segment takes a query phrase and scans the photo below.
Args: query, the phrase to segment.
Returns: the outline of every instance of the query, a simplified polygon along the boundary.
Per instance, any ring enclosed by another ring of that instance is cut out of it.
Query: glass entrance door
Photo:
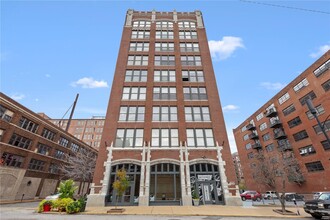
[[[201,184],[202,188],[203,199],[205,204],[210,204],[214,203],[212,201],[211,188],[210,183],[203,183]]]

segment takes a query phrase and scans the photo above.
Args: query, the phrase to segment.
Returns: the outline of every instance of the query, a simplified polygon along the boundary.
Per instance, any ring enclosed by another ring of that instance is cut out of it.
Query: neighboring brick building
[[[137,204],[141,206],[169,204],[192,205],[191,191],[195,190],[199,191],[201,204],[225,204],[232,205],[241,203],[239,196],[235,196],[239,189],[235,186],[236,178],[220,102],[201,11],[189,12],[141,12],[128,10],[122,36],[118,58],[101,142],[108,146],[101,145],[92,187],[88,200],[88,206],[101,206],[114,204],[116,196],[112,188],[112,184],[115,178],[116,170],[125,167],[131,179],[130,187],[119,201],[119,205],[132,205]]]
[[[253,114],[234,130],[234,134],[243,170],[245,182],[248,189],[255,189],[266,190],[265,188],[257,184],[253,178],[251,167],[254,163],[253,152],[262,149],[265,154],[279,154],[280,150],[287,151],[292,151],[299,164],[305,179],[301,187],[294,183],[288,183],[285,190],[290,192],[308,193],[319,191],[330,191],[330,146],[312,114],[310,112],[306,104],[306,99],[312,99],[313,104],[318,112],[318,116],[329,136],[330,124],[330,62],[330,50],[319,59],[308,68]]]
[[[244,180],[243,172],[240,160],[238,153],[239,152],[236,152],[232,154],[232,157],[234,164],[236,176],[238,183],[240,183],[243,178]]]
[[[33,112],[0,92],[0,153],[1,157],[0,170],[0,201],[10,200],[33,199],[36,197],[42,198],[55,192],[61,178],[59,167],[64,161],[64,156],[74,151],[83,150],[93,151],[97,155],[97,151],[89,146],[53,124],[46,119]],[[77,181],[76,183],[79,187],[77,193],[86,193],[88,184],[83,184]]]

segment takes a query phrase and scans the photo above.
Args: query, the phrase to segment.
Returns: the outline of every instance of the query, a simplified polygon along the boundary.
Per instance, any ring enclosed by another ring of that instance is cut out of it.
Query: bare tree
[[[262,150],[260,150],[255,154],[256,162],[252,169],[254,178],[257,182],[265,186],[271,190],[276,191],[276,195],[279,199],[281,204],[282,213],[286,213],[285,206],[285,200],[286,184],[289,180],[289,182],[294,182],[300,185],[305,181],[302,173],[299,167],[299,165],[293,153],[289,151],[280,151],[276,156],[268,154],[264,154]],[[282,196],[278,193],[281,192]]]

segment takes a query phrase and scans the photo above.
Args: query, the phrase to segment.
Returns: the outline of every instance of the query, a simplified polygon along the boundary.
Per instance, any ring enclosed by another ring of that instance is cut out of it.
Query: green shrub
[[[61,193],[60,197],[61,199],[66,198],[71,198],[72,200],[75,191],[76,191],[78,187],[73,184],[75,184],[73,180],[70,179],[62,182],[61,182],[58,188],[58,192]]]
[[[65,198],[56,200],[55,201],[53,205],[55,209],[56,208],[59,210],[57,211],[63,212],[61,211],[66,211],[66,207],[71,203],[73,202],[73,199],[69,198]]]
[[[38,206],[38,212],[40,213],[44,211],[44,207],[43,206],[47,204],[51,205],[52,207],[53,205],[53,201],[44,199],[44,200],[41,201]]]
[[[70,203],[66,206],[66,212],[69,214],[73,214],[79,212],[81,208],[79,201],[74,201]]]
[[[84,196],[81,197],[77,200],[79,204],[80,208],[79,212],[84,212],[85,210],[87,198]]]

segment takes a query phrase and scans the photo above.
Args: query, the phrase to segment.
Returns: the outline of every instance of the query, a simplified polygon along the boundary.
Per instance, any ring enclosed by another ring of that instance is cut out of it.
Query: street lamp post
[[[324,128],[324,125],[322,125],[318,118],[316,109],[315,108],[311,100],[312,99],[307,99],[306,102],[309,110],[316,119],[320,128],[321,128],[321,130],[325,136],[327,141],[329,144],[330,146],[330,140]]]

